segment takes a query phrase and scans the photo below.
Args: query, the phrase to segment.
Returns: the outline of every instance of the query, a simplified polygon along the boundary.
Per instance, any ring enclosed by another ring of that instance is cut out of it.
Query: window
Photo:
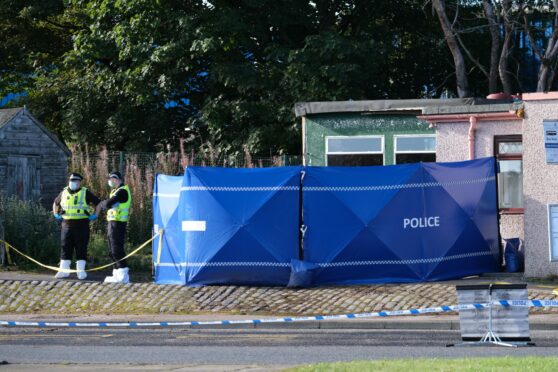
[[[435,135],[398,135],[394,137],[395,164],[426,162],[436,162],[436,139]]]
[[[326,160],[328,166],[359,166],[384,165],[384,140],[383,136],[351,136],[349,137],[326,137]]]
[[[521,135],[516,135],[512,136],[494,136],[494,151],[499,165],[498,182],[498,191],[499,207],[502,212],[507,213],[523,213],[522,165],[522,139]]]

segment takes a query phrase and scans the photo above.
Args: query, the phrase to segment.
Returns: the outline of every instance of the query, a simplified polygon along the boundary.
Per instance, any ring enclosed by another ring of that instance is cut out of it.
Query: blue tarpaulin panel
[[[188,167],[185,172],[180,201],[180,218],[185,238],[186,254],[183,264],[186,269],[186,284],[192,285],[215,284],[235,284],[286,285],[289,279],[291,259],[298,257],[299,237],[299,211],[300,167],[241,169],[201,167]]]
[[[456,278],[498,270],[499,250],[494,158],[452,163],[425,163],[378,167],[307,167],[303,185],[303,220],[307,228],[304,240],[304,260],[317,266],[313,273],[313,284],[344,284],[429,281]]]
[[[153,202],[155,230],[163,228],[163,238],[153,241],[153,256],[157,283],[174,283],[190,285],[229,284],[307,286],[314,285],[432,281],[457,278],[498,270],[499,248],[494,157],[454,163],[427,163],[377,167],[294,167],[247,169],[188,167],[183,177],[157,176]],[[304,231],[302,248],[299,232]]]
[[[178,216],[178,212],[180,192],[183,180],[183,176],[175,176],[157,175],[155,180],[153,202],[154,234],[163,229],[162,235],[154,239],[152,244],[153,252],[153,261],[155,269],[155,282],[163,284],[184,284],[185,280],[185,269],[181,265],[184,259],[184,237],[180,227],[180,221]]]

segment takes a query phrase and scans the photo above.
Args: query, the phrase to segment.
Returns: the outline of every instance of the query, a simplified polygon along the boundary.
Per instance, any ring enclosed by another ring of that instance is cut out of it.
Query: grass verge
[[[322,363],[313,365],[303,366],[286,370],[292,372],[319,372],[332,371],[336,372],[363,371],[405,371],[446,371],[450,372],[471,371],[507,371],[558,371],[558,357],[501,357],[499,358],[477,358],[455,359],[410,359],[388,360],[366,361],[358,361],[342,363]]]

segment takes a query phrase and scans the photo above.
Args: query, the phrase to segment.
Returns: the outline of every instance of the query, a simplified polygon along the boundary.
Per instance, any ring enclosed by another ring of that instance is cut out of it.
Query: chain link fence
[[[286,166],[296,166],[302,164],[302,155],[280,155],[268,157],[253,157],[249,155],[231,155],[219,156],[185,155],[178,152],[161,152],[157,153],[143,152],[103,151],[96,153],[85,153],[78,151],[72,152],[73,156],[70,160],[70,169],[74,170],[88,168],[91,173],[95,173],[99,170],[113,171],[117,170],[124,174],[129,166],[136,167],[144,172],[150,170],[156,173],[172,175],[182,174],[186,166],[205,166],[239,168],[260,168]]]

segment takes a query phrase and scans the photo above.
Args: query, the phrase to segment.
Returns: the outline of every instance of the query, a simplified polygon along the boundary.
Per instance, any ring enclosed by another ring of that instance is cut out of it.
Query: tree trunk
[[[5,247],[4,243],[0,242],[0,266],[7,266],[6,263],[6,258]],[[0,216],[0,240],[4,240],[4,229],[2,219]]]
[[[491,38],[490,66],[489,75],[489,93],[494,93],[498,92],[498,83],[500,52],[500,43],[499,26],[494,13],[494,8],[492,0],[483,0],[483,4],[485,15],[488,21]]]
[[[544,56],[537,48],[533,48],[541,61],[537,85],[537,92],[546,92],[550,90],[554,82],[555,74],[556,60],[558,56],[558,0],[552,0],[555,16],[553,26],[553,32],[548,42]],[[525,22],[524,26],[529,30],[529,26],[527,17],[525,17]],[[534,40],[529,33],[531,43],[533,44]]]
[[[549,78],[552,75],[550,66],[547,64],[541,63],[537,85],[537,92],[549,92],[551,85],[552,87],[552,83]]]
[[[512,37],[514,28],[513,24],[510,18],[511,6],[511,0],[504,0],[502,4],[503,8],[504,16],[503,15],[504,23],[504,39],[500,55],[499,62],[499,72],[500,78],[502,82],[504,92],[510,94],[512,93],[513,85],[510,78],[509,67],[509,58],[511,46]]]
[[[445,1],[443,0],[432,0],[433,7],[436,12],[442,28],[448,46],[453,57],[456,76],[457,88],[457,93],[459,97],[469,97],[470,95],[467,73],[466,72],[466,67],[463,55],[455,36],[446,12]]]
[[[541,65],[539,71],[539,76],[537,86],[537,91],[542,92],[549,91],[552,87],[554,80],[555,75],[554,71],[558,54],[558,25],[555,23],[553,32],[548,44],[544,56],[541,60]]]

